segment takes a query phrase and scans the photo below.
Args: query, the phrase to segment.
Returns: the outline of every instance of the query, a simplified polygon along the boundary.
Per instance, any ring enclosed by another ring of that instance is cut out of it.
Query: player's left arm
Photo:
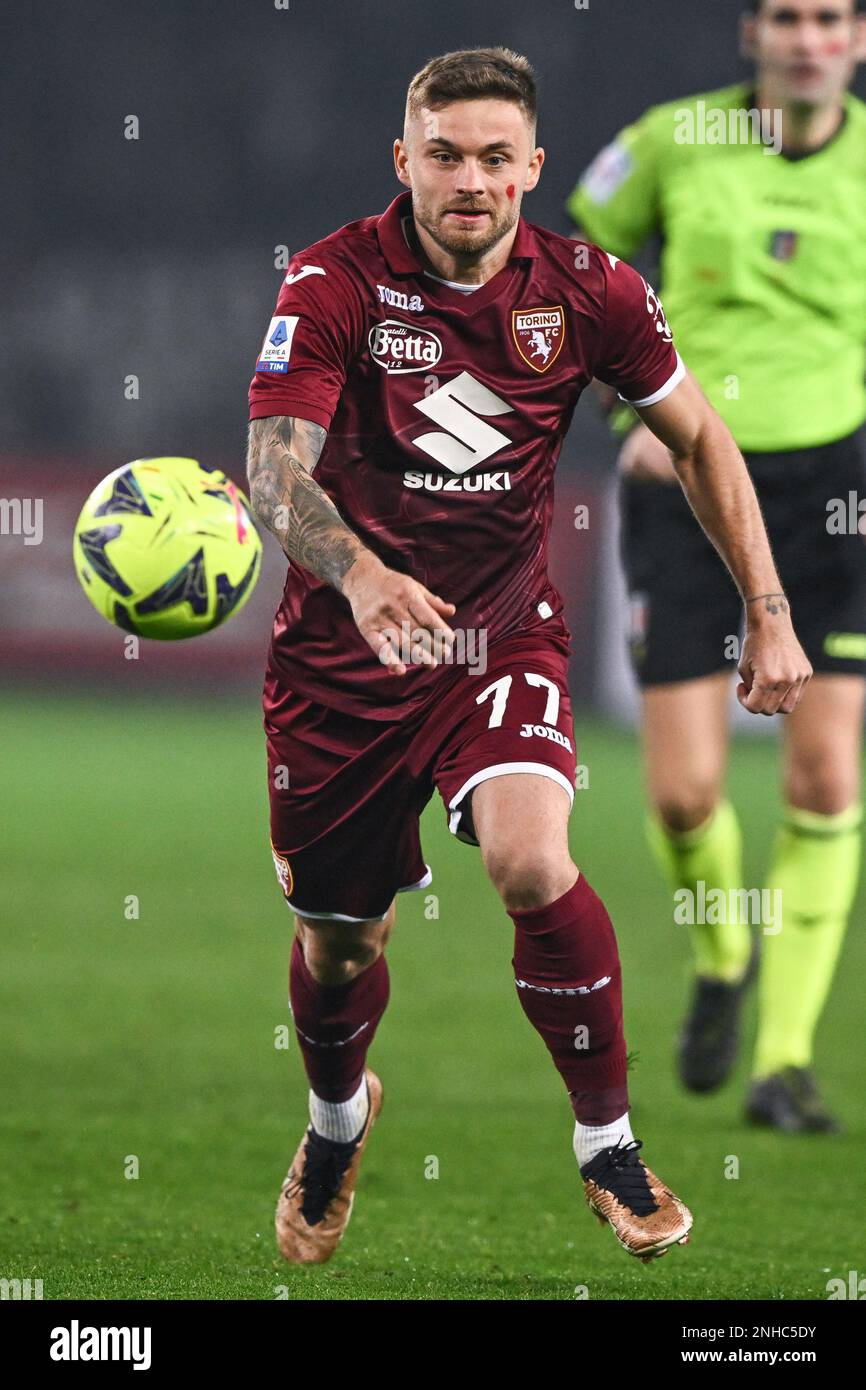
[[[795,634],[787,601],[776,569],[756,494],[744,460],[727,426],[707,400],[694,377],[687,371],[683,380],[658,403],[636,408],[645,424],[670,451],[679,481],[699,523],[727,566],[744,600],[747,633],[739,662],[741,681],[736,694],[748,711],[767,715],[793,712],[813,671]]]

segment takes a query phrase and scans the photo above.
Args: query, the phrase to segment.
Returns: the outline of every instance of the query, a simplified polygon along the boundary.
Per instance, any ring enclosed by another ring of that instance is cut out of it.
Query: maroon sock
[[[519,999],[526,1016],[543,1039],[568,1090],[575,1115],[582,1124],[607,1124],[627,1112],[626,1051],[623,1030],[620,964],[613,927],[605,907],[581,874],[570,890],[548,906],[509,913],[516,926],[513,962]]]
[[[295,936],[290,961],[289,984],[290,1003],[297,1035],[311,1089],[321,1099],[333,1102],[346,1101],[357,1091],[363,1073],[366,1055],[389,998],[389,976],[384,954],[351,981],[340,986],[323,986],[316,981],[308,969],[299,941]]]

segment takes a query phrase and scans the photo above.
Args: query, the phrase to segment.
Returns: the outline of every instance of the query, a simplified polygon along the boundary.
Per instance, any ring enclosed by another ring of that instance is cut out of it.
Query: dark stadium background
[[[696,1210],[695,1242],[649,1272],[622,1254],[582,1208],[562,1087],[514,1001],[509,925],[473,851],[449,838],[438,797],[424,815],[424,852],[433,869],[440,916],[428,919],[422,894],[404,894],[389,955],[394,996],[373,1050],[389,1099],[371,1148],[345,1249],[324,1271],[287,1271],[272,1246],[272,1203],[303,1124],[305,1088],[296,1047],[274,1051],[274,1030],[287,1024],[285,973],[289,925],[270,864],[259,694],[267,640],[286,565],[269,536],[263,573],[249,605],[222,629],[187,643],[143,643],[138,660],[124,659],[124,635],[99,619],[80,590],[71,563],[71,530],[85,495],[110,470],[140,455],[190,454],[244,479],[248,381],[281,281],[273,248],[300,249],[348,221],[383,210],[400,189],[390,164],[409,78],[431,56],[460,47],[503,43],[526,54],[538,71],[546,168],[523,208],[529,219],[568,233],[562,202],[592,155],[649,104],[725,84],[747,73],[738,57],[736,0],[493,0],[292,0],[286,12],[268,0],[87,1],[17,7],[2,49],[0,200],[0,497],[44,499],[43,543],[0,535],[0,790],[7,823],[0,841],[4,1101],[0,1118],[0,1278],[43,1278],[48,1297],[246,1298],[305,1297],[572,1299],[585,1286],[593,1299],[824,1299],[826,1279],[863,1268],[853,1214],[862,1208],[864,900],[862,892],[816,1055],[819,1074],[848,1131],[832,1144],[747,1132],[741,1118],[748,1048],[732,1085],[709,1099],[683,1095],[671,1059],[687,988],[688,950],[643,839],[639,748],[628,726],[635,698],[624,656],[611,443],[590,399],[578,409],[560,464],[553,566],[573,629],[579,760],[591,769],[572,816],[573,852],[618,925],[637,1133],[646,1137],[648,1159]],[[755,721],[734,754],[730,791],[744,820],[747,884],[761,884],[777,808],[774,721]],[[427,1154],[441,1158],[441,1182],[423,1180]],[[742,1181],[724,1180],[729,1154],[742,1157]],[[589,530],[572,527],[577,502],[590,505]],[[126,1156],[141,1158],[141,1181],[124,1180]],[[140,400],[123,399],[127,374],[140,378]],[[123,139],[126,116],[139,118],[140,139]]]
[[[44,498],[45,539],[39,548],[5,536],[0,544],[0,672],[118,678],[119,637],[94,616],[72,578],[68,534],[83,497],[103,474],[131,457],[175,453],[200,457],[243,478],[247,384],[281,278],[274,266],[274,247],[300,249],[346,222],[382,210],[400,189],[392,172],[390,146],[401,125],[406,84],[428,56],[462,46],[500,42],[526,54],[538,70],[541,109],[539,137],[548,155],[540,186],[523,204],[526,216],[565,233],[564,197],[595,151],[648,104],[733,80],[745,73],[736,44],[740,0],[592,0],[584,10],[565,0],[456,0],[411,4],[390,0],[291,0],[287,11],[266,0],[189,0],[181,6],[142,0],[120,5],[90,0],[80,6],[20,7],[5,53],[0,324],[4,348],[0,370],[0,459],[4,495]],[[583,401],[561,459],[553,569],[565,595],[575,639],[574,695],[617,710],[631,699],[622,653],[616,567],[610,573],[612,448],[593,402]],[[194,682],[205,673],[246,681],[257,673],[284,569],[277,547],[268,541],[266,571],[246,612],[222,631],[185,648],[150,649],[134,678]],[[571,521],[578,501],[590,505],[590,529],[575,533]],[[139,400],[124,399],[124,378],[139,377]],[[128,114],[140,120],[138,140],[123,138]]]

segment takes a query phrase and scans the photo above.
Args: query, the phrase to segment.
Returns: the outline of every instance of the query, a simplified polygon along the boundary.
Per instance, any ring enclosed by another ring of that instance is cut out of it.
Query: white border
[[[570,799],[570,811],[573,806],[575,787],[561,771],[546,764],[533,762],[510,762],[490,766],[476,773],[466,781],[449,803],[449,829],[454,836],[458,834],[463,813],[458,807],[470,790],[484,781],[504,775],[515,773],[533,773],[547,777],[563,787]]]
[[[677,351],[677,366],[668,381],[654,393],[645,398],[632,401],[620,395],[620,399],[635,407],[647,407],[657,403],[666,398],[685,377],[686,373],[685,365]]]
[[[323,919],[330,919],[349,922],[378,921],[383,919],[387,914],[388,908],[385,913],[370,917],[359,917],[337,913],[305,911],[286,899],[287,907],[301,916],[312,920]],[[425,863],[425,875],[415,883],[398,888],[396,892],[418,891],[429,885],[432,881],[432,870]]]

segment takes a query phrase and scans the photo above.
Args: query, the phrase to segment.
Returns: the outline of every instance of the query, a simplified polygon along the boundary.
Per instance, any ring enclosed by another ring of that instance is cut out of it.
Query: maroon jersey
[[[450,627],[485,632],[488,646],[502,638],[561,622],[562,599],[546,575],[555,465],[579,395],[594,376],[615,387],[623,398],[641,406],[663,399],[685,374],[658,299],[636,270],[600,249],[520,220],[508,264],[492,278],[468,294],[426,273],[406,237],[412,193],[399,195],[384,214],[351,223],[292,258],[250,387],[250,418],[296,415],[330,431],[314,475],[348,525],[388,567],[409,574],[456,607]],[[275,620],[270,653],[271,688],[286,688],[334,709],[375,719],[393,719],[419,707],[449,675],[449,667],[412,666],[403,677],[390,676],[356,628],[347,599],[293,561]]]

